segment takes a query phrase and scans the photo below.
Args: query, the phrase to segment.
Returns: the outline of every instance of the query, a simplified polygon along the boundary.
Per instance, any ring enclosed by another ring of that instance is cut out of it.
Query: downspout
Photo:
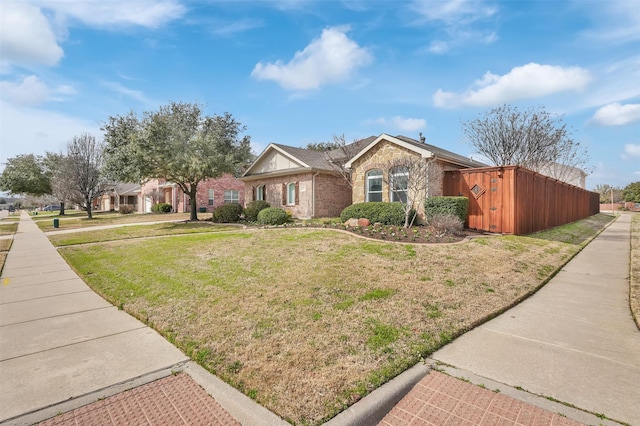
[[[315,218],[316,194],[315,183],[315,177],[319,175],[320,171],[316,171],[316,173],[312,175],[312,218]]]

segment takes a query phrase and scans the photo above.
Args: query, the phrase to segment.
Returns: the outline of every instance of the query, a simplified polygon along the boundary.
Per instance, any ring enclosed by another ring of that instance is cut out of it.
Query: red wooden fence
[[[469,200],[469,215],[465,224],[468,228],[498,233],[524,235],[572,222],[599,213],[599,194],[539,174],[518,166],[506,166],[446,171],[443,188],[444,196],[466,196]]]

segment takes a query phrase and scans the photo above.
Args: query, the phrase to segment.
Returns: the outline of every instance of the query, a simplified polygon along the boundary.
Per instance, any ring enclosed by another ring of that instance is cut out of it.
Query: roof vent
[[[419,134],[420,142],[422,143],[426,143],[426,139],[423,135],[421,131]]]

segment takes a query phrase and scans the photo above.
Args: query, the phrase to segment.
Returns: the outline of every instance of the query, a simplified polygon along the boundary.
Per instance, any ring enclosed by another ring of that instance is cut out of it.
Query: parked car
[[[60,210],[60,206],[56,205],[48,205],[43,208],[43,211],[47,211],[51,212],[54,211],[58,211]]]

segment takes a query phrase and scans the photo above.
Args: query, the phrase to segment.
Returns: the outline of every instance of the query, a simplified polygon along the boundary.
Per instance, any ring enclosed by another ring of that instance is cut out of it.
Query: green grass
[[[608,214],[600,213],[589,218],[558,227],[532,234],[528,236],[538,240],[547,240],[551,241],[564,242],[569,244],[582,245],[586,244],[594,235],[594,230],[598,230],[602,228],[613,220],[614,216]]]
[[[16,233],[18,227],[18,223],[12,223],[10,224],[0,224],[0,235],[12,235]]]
[[[87,218],[86,213],[73,211],[70,215],[61,216],[56,213],[45,216],[33,216],[33,218],[43,232],[58,230],[52,226],[54,218],[59,220],[59,229],[73,229],[98,226],[124,224],[127,223],[136,223],[158,221],[185,221],[189,219],[189,213],[157,214],[133,214],[123,215],[116,212],[99,212],[94,214],[91,220]],[[211,213],[199,213],[199,219],[211,218]]]
[[[53,244],[60,247],[65,246],[110,241],[141,238],[145,238],[181,234],[203,233],[214,232],[223,232],[237,230],[240,228],[229,225],[224,225],[212,224],[208,222],[185,223],[181,222],[176,223],[170,222],[168,223],[145,225],[135,225],[105,230],[85,231],[67,234],[52,235],[49,237]]]
[[[132,239],[60,248],[60,252],[92,288],[114,304],[150,324],[191,357],[280,416],[298,424],[320,424],[471,327],[535,290],[545,279],[540,274],[552,273],[581,248],[577,244],[532,237],[489,237],[480,242],[441,246],[413,244],[410,252],[404,245],[370,241],[328,230],[282,229],[225,231],[140,240]],[[564,240],[566,235],[557,228],[554,238]],[[110,239],[104,235],[119,233],[114,228],[99,237]],[[591,236],[599,231],[591,220]]]

